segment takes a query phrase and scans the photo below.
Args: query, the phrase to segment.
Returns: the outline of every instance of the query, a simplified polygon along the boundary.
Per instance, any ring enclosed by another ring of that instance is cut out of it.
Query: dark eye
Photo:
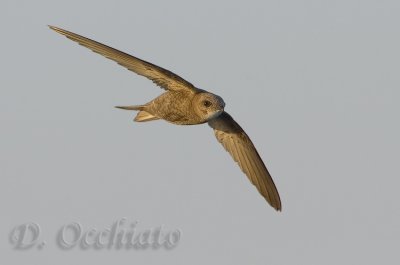
[[[203,100],[203,105],[206,107],[210,107],[212,104],[210,101],[206,100],[204,102]]]

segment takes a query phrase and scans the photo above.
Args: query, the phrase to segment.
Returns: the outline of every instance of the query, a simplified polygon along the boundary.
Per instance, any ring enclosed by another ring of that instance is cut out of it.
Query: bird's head
[[[201,92],[194,97],[193,102],[194,108],[196,112],[202,120],[203,118],[204,122],[206,122],[218,116],[224,111],[225,103],[221,97],[217,95],[207,92]]]

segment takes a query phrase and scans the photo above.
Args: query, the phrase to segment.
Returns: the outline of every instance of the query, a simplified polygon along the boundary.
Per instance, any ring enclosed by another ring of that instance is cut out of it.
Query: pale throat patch
[[[221,110],[217,111],[213,113],[207,117],[207,120],[210,120],[214,118],[219,116],[223,111],[224,110]]]

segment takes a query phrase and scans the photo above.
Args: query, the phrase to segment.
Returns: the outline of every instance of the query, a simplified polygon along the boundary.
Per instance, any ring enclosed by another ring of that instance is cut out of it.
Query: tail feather
[[[139,111],[134,120],[134,121],[139,122],[143,122],[155,120],[159,119],[159,118],[143,110]]]
[[[129,106],[116,106],[116,108],[127,110],[137,110],[139,111],[144,109],[145,105],[133,105]]]
[[[154,120],[160,119],[159,118],[150,113],[146,111],[145,110],[146,105],[132,105],[130,106],[116,106],[116,108],[127,110],[134,110],[139,111],[134,119],[134,121],[139,122],[144,122]]]

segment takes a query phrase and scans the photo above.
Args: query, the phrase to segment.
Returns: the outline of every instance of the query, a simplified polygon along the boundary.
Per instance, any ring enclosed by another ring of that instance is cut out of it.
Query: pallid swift
[[[249,137],[227,112],[224,111],[225,103],[221,97],[196,87],[179,76],[165,69],[113,48],[79,35],[57,27],[48,26],[53,30],[105,57],[114,61],[139,75],[146,77],[162,88],[167,91],[146,104],[130,106],[122,106],[116,107],[121,109],[139,111],[134,120],[138,122],[143,122],[161,119],[174,124],[181,125],[190,125],[208,123],[213,129],[217,139],[229,153],[249,179],[256,187],[260,193],[272,207],[279,211],[281,210],[281,203],[279,194],[273,181],[266,167]]]

